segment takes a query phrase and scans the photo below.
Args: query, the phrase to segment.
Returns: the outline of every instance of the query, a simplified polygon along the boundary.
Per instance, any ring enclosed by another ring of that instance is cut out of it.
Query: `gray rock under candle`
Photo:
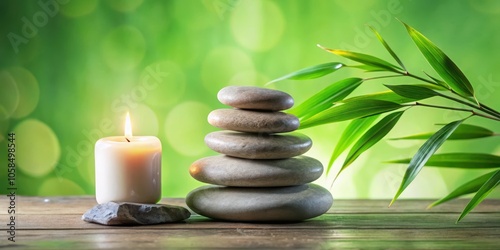
[[[129,203],[123,202],[119,203],[113,202],[109,202],[97,205],[83,214],[82,219],[87,222],[95,223],[105,225],[144,225],[169,223],[182,221],[190,217],[190,212],[185,208],[178,206],[155,204],[149,204]]]

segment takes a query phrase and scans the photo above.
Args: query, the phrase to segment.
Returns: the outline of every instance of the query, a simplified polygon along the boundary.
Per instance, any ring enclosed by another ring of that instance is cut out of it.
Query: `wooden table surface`
[[[0,248],[25,249],[183,249],[220,249],[249,248],[253,249],[288,248],[313,249],[349,248],[360,249],[418,249],[422,248],[439,249],[500,249],[500,200],[487,200],[480,205],[459,224],[454,223],[468,200],[458,200],[427,210],[426,206],[432,201],[426,200],[399,200],[391,208],[387,208],[389,200],[337,200],[327,214],[304,222],[284,224],[265,224],[217,222],[198,215],[192,215],[186,222],[148,226],[105,226],[83,222],[80,215],[96,204],[93,197],[18,197],[16,201],[16,243],[8,242],[6,230],[2,230]],[[161,203],[185,206],[183,199],[163,199]],[[8,222],[7,208],[0,212],[2,229]],[[4,196],[1,203],[6,207]]]

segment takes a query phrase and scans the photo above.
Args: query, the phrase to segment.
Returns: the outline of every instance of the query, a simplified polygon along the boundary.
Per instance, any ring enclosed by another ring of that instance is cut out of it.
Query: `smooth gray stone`
[[[256,132],[271,133],[290,132],[296,130],[299,126],[299,119],[292,115],[279,112],[267,112],[236,109],[219,109],[211,112],[208,116],[208,122],[212,125],[219,128],[224,129],[245,132]]]
[[[148,204],[130,203],[122,202],[118,203],[114,202],[109,202],[102,204],[98,204],[81,216],[83,221],[106,225],[132,225],[137,224],[144,225],[168,223],[182,221],[190,217],[190,213],[186,208],[177,206],[157,204]]]
[[[201,215],[215,219],[233,221],[245,221],[249,222],[253,221],[282,222],[299,221],[304,220],[318,216],[328,211],[333,203],[333,199],[329,191],[324,188],[314,184],[308,184],[299,186],[285,187],[263,188],[245,188],[213,186],[207,186],[201,187],[189,193],[186,200],[187,205],[195,212]]]
[[[224,104],[237,108],[276,111],[288,109],[292,107],[294,103],[293,98],[288,94],[281,91],[263,88],[248,86],[229,86],[220,90],[217,96],[219,101]]]
[[[263,134],[245,133],[229,131],[216,131],[208,134],[205,138],[205,142],[208,147],[217,152],[230,156],[248,159],[279,159],[288,158],[304,154],[306,152],[311,148],[312,142],[310,138],[302,134],[296,133],[280,135],[278,134]]]
[[[299,185],[309,183],[319,178],[323,171],[323,167],[320,161],[313,158],[305,156],[300,156],[292,158],[276,160],[253,160],[237,158],[222,155],[205,158],[198,160],[191,165],[189,170],[192,177],[202,182],[218,185],[240,187],[268,187],[291,186]]]

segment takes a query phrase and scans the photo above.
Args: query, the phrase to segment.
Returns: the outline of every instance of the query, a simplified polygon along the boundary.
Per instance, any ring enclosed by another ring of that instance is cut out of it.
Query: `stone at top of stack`
[[[220,109],[212,111],[208,117],[208,122],[212,125],[219,128],[233,131],[219,131],[208,134],[205,139],[206,144],[214,151],[230,156],[248,159],[285,159],[303,154],[311,148],[313,142],[306,136],[298,133],[288,134],[275,134],[278,133],[291,132],[299,128],[299,121],[297,117],[279,111],[291,108],[294,103],[293,98],[287,93],[275,90],[243,86],[231,86],[221,89],[217,95],[220,102],[237,109]]]
[[[285,110],[291,108],[294,104],[293,98],[288,94],[282,91],[246,86],[229,86],[220,90],[217,95],[219,101],[224,104],[232,107],[241,109],[277,111]]]
[[[289,94],[279,91],[254,87],[236,86],[231,86],[222,89],[217,96],[220,102],[237,109],[220,109],[212,111],[208,117],[208,122],[214,126],[223,129],[242,132],[261,133],[277,133],[290,132],[296,130],[299,126],[299,120],[295,116],[288,114],[279,111],[291,108],[294,104],[294,100]]]
[[[243,221],[294,221],[308,219],[322,214],[328,210],[332,203],[332,196],[326,189],[310,183],[321,176],[323,169],[322,164],[314,158],[301,156],[311,148],[313,142],[306,136],[298,133],[278,134],[296,130],[299,126],[299,120],[294,116],[279,111],[293,107],[293,98],[285,92],[254,87],[231,86],[223,89],[218,93],[218,98],[221,103],[234,107],[236,109],[219,109],[210,113],[208,119],[210,124],[219,128],[233,131],[219,131],[208,134],[205,138],[205,142],[211,149],[225,155],[202,158],[190,166],[190,173],[196,180],[221,186],[205,186],[192,191],[187,198],[187,204],[194,212],[216,219]]]

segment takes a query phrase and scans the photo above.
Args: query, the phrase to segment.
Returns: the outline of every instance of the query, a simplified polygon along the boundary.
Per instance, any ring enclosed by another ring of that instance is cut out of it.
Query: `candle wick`
[[[125,139],[128,141],[126,142],[130,142],[130,141],[126,136]]]

